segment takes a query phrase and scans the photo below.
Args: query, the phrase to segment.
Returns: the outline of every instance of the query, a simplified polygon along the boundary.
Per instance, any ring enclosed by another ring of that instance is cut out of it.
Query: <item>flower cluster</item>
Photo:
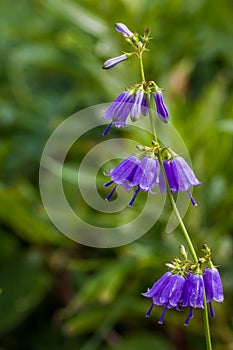
[[[133,48],[133,52],[125,52],[119,56],[107,60],[103,65],[103,69],[109,69],[134,56],[139,59],[142,81],[123,91],[111,104],[104,114],[104,119],[110,122],[104,133],[105,137],[113,124],[116,128],[126,127],[128,116],[134,123],[142,116],[149,116],[154,136],[151,147],[138,145],[136,152],[122,161],[105,175],[112,179],[103,186],[107,187],[113,185],[112,189],[106,198],[107,202],[111,198],[118,186],[122,186],[126,192],[134,191],[133,195],[129,203],[130,208],[140,191],[153,193],[155,186],[163,193],[168,192],[173,208],[176,208],[171,196],[179,192],[187,192],[193,205],[197,205],[190,192],[190,187],[199,185],[200,183],[193,171],[184,159],[169,148],[160,145],[155,132],[154,117],[150,108],[152,99],[155,104],[157,114],[162,122],[167,123],[169,119],[168,110],[164,102],[162,90],[154,81],[146,81],[143,67],[142,56],[143,52],[147,51],[146,46],[150,39],[150,30],[146,29],[143,36],[132,32],[123,23],[116,23],[115,28]],[[180,251],[183,259],[176,258],[166,266],[171,270],[167,272],[149,289],[141,295],[152,299],[152,304],[146,314],[148,318],[154,306],[163,306],[163,311],[158,323],[162,323],[167,309],[189,308],[189,313],[184,323],[186,327],[193,316],[193,308],[205,308],[207,302],[212,317],[215,316],[211,301],[223,302],[224,298],[222,283],[218,270],[211,261],[211,253],[207,245],[203,245],[204,256],[198,259],[182,221],[177,213],[182,230],[190,248],[194,262],[189,261],[185,249],[182,245]],[[208,314],[204,313],[207,321]]]
[[[137,120],[141,115],[148,116],[148,107],[147,98],[145,93],[142,87],[137,89],[132,89],[128,91],[123,91],[115,100],[105,112],[104,119],[112,121],[104,132],[105,137],[113,123],[118,128],[122,126],[122,125],[126,126],[126,121],[129,114],[133,122]]]
[[[161,150],[156,142],[153,147],[138,146],[138,154],[133,154],[125,159],[107,174],[104,175],[111,177],[111,181],[105,184],[105,188],[114,183],[115,185],[113,189],[105,200],[109,200],[115,191],[118,185],[122,185],[124,189],[128,192],[132,189],[135,191],[132,199],[129,204],[131,207],[141,189],[141,191],[154,193],[153,188],[157,185],[160,189],[161,193],[165,193],[167,190],[162,169],[158,159],[158,151],[163,157],[167,157],[162,161],[170,189],[172,193],[187,191],[194,206],[196,204],[189,190],[191,186],[196,186],[200,184],[192,170],[183,158],[177,155],[171,150],[167,148]]]
[[[104,132],[104,136],[107,134],[112,124],[113,124],[118,128],[122,126],[126,126],[126,120],[129,115],[133,122],[137,121],[141,115],[148,116],[148,103],[151,95],[154,97],[157,113],[160,119],[165,123],[167,123],[169,118],[169,114],[163,99],[162,89],[158,87],[154,81],[148,81],[150,82],[143,81],[143,82],[123,91],[113,102],[105,112],[104,119],[110,120],[110,123]],[[124,61],[125,61],[134,56],[140,57],[142,53],[146,50],[146,45],[149,40],[150,31],[148,29],[144,31],[144,36],[140,38],[138,34],[130,31],[127,26],[121,23],[117,23],[115,26],[116,31],[120,33],[127,42],[132,46],[134,50],[133,52],[125,53],[119,56],[108,59],[103,66],[104,69],[109,69]]]
[[[179,311],[181,307],[189,307],[189,313],[184,324],[186,327],[193,316],[193,308],[204,308],[204,295],[206,295],[206,300],[209,305],[211,316],[215,316],[212,305],[212,300],[219,302],[223,302],[224,298],[222,283],[218,270],[212,263],[210,256],[210,249],[204,244],[203,250],[206,254],[204,258],[199,259],[198,264],[194,265],[187,260],[187,254],[185,260],[181,260],[177,258],[170,263],[166,265],[171,268],[172,272],[166,272],[159,280],[155,282],[151,289],[141,295],[152,299],[152,304],[145,316],[149,317],[154,305],[163,306],[163,311],[159,321],[160,325],[162,323],[167,309],[175,308]],[[183,246],[180,247],[184,250]]]
[[[146,192],[150,191],[150,193],[156,184],[158,176],[158,160],[153,158],[149,156],[146,156],[141,159],[134,154],[133,154],[127,158],[119,164],[114,168],[110,170],[109,174],[104,174],[107,176],[111,176],[111,181],[105,184],[105,188],[106,187],[114,183],[115,185],[113,189],[110,193],[106,198],[106,200],[109,200],[115,191],[118,185],[122,185],[124,189],[128,192],[133,188],[136,187],[133,197],[130,202],[128,206],[132,206],[140,190]]]
[[[153,92],[150,90],[145,91],[141,85],[138,89],[138,84],[134,88],[127,90],[123,91],[113,102],[105,112],[104,119],[112,121],[110,123],[104,132],[105,137],[113,123],[115,127],[120,128],[118,127],[125,126],[126,128],[126,121],[128,116],[130,115],[130,119],[134,122],[138,120],[141,115],[147,116],[149,111],[148,108],[148,102],[151,94],[153,95],[156,105],[157,112],[159,117],[164,123],[168,123],[169,116],[168,111],[164,103],[163,98],[162,91],[160,90]]]

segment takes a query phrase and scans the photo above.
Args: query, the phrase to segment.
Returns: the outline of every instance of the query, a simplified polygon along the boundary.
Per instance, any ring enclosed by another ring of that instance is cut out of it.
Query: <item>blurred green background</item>
[[[200,255],[202,243],[207,243],[212,248],[215,262],[220,268],[225,290],[225,302],[221,305],[215,304],[216,318],[211,321],[211,331],[216,350],[233,349],[233,331],[232,305],[233,283],[232,240],[233,228],[232,143],[233,123],[231,119],[233,100],[232,88],[233,84],[233,5],[231,0],[212,1],[208,0],[187,1],[183,0],[86,1],[38,0],[2,0],[0,4],[0,33],[1,63],[0,164],[1,170],[0,205],[0,285],[2,292],[0,298],[0,350],[38,350],[53,349],[78,350],[113,349],[121,350],[144,349],[205,349],[200,309],[196,311],[188,329],[183,326],[187,311],[178,313],[172,310],[167,312],[163,326],[156,324],[162,310],[156,307],[148,320],[144,316],[151,303],[140,294],[165,272],[164,264],[176,256],[182,237],[178,227],[172,235],[165,234],[165,225],[171,209],[168,204],[161,218],[145,236],[133,243],[113,249],[99,249],[83,246],[68,239],[51,224],[41,202],[38,183],[39,164],[42,151],[49,136],[60,122],[86,106],[112,101],[123,88],[140,81],[135,62],[125,62],[109,71],[100,69],[106,59],[120,54],[127,46],[113,27],[115,22],[123,22],[133,31],[142,32],[149,25],[154,39],[150,45],[150,54],[145,54],[146,76],[167,90],[165,97],[171,116],[171,120],[184,139],[189,150],[195,171],[202,184],[194,192],[198,207],[189,209],[185,221]],[[81,160],[87,150],[102,139],[102,133],[97,133],[89,140],[87,136],[69,155],[68,164],[71,167]],[[94,214],[87,205],[83,210],[87,218]],[[111,136],[123,135],[124,131],[112,131]],[[101,223],[101,213],[97,218]]]

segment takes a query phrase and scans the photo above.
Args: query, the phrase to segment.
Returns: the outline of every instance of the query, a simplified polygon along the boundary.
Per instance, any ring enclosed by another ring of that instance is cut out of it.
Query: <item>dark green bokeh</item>
[[[78,349],[82,350],[107,349],[205,349],[200,309],[187,329],[183,327],[186,312],[168,311],[163,326],[156,324],[162,309],[156,307],[149,321],[143,317],[150,303],[139,295],[165,272],[164,264],[177,255],[178,246],[183,241],[179,229],[169,236],[164,233],[170,209],[168,204],[162,217],[149,233],[134,243],[114,249],[96,249],[83,246],[69,240],[54,228],[48,219],[41,202],[38,184],[38,173],[41,154],[48,137],[62,120],[83,108],[113,100],[123,88],[140,81],[136,61],[125,62],[109,71],[100,69],[105,60],[129,49],[113,26],[116,21],[126,23],[131,30],[141,32],[149,25],[154,38],[150,46],[151,52],[145,55],[146,76],[166,89],[165,97],[171,116],[171,120],[184,139],[191,155],[194,169],[203,184],[194,191],[198,207],[189,209],[185,220],[199,254],[203,243],[207,243],[213,250],[214,262],[219,265],[225,289],[225,302],[221,305],[215,305],[216,317],[211,323],[211,331],[216,350],[232,348],[233,339],[232,324],[232,295],[233,291],[232,236],[233,229],[232,144],[233,123],[231,119],[233,100],[232,2],[227,0],[220,1],[202,0],[192,1],[178,0],[156,1],[100,1],[24,0],[16,1],[1,1],[0,43],[1,101],[0,125],[1,129],[0,152],[1,184],[0,194],[1,204],[0,285],[2,292],[0,298],[0,348],[6,350]],[[83,139],[80,146],[71,150],[67,164],[73,168],[91,146],[97,144],[102,135],[97,133],[90,139]],[[87,219],[94,214],[86,205],[83,214]],[[72,193],[67,182],[66,193]],[[72,187],[76,178],[71,174]],[[99,213],[98,221],[104,220]]]

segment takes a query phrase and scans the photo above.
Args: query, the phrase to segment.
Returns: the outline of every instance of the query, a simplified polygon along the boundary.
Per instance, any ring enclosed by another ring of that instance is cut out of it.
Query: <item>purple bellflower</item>
[[[109,59],[108,60],[104,62],[103,69],[107,69],[111,68],[120,63],[128,59],[130,57],[126,55],[128,54],[122,54],[122,55]]]
[[[188,316],[184,324],[186,326],[188,326],[189,321],[193,316],[193,308],[204,308],[203,304],[204,298],[204,285],[203,276],[199,274],[189,273],[187,274],[183,290],[182,299],[182,306],[187,307],[185,306],[190,306],[190,311]]]
[[[155,100],[157,112],[160,119],[165,123],[167,123],[169,118],[169,114],[164,102],[162,92],[160,89],[153,94]]]
[[[105,184],[104,186],[107,187],[115,182],[115,185],[113,189],[106,198],[107,202],[109,200],[115,191],[118,185],[122,185],[125,191],[129,192],[133,188],[137,186],[133,197],[129,203],[130,208],[132,206],[140,190],[146,192],[150,191],[151,193],[153,188],[156,184],[158,177],[158,160],[147,156],[140,160],[137,156],[133,154],[124,160],[114,168],[110,170],[109,174],[104,174],[107,176],[111,176],[111,181]]]
[[[130,117],[133,122],[134,122],[139,119],[139,118],[142,113],[142,109],[144,109],[144,106],[142,105],[144,94],[143,90],[137,90],[135,97],[134,102],[131,109],[130,113]]]
[[[162,325],[166,310],[171,308],[175,308],[179,311],[178,305],[181,300],[182,295],[182,291],[185,283],[185,278],[179,274],[172,274],[171,272],[167,272],[151,287],[146,293],[142,293],[143,296],[153,299],[152,304],[147,313],[145,317],[149,317],[154,305],[163,306],[164,309],[158,323]]]
[[[215,316],[211,302],[213,300],[217,301],[218,302],[223,302],[224,298],[224,296],[222,284],[220,276],[218,271],[217,268],[213,267],[211,268],[205,268],[203,277],[204,281],[205,290],[206,296],[206,300],[209,304],[211,315],[213,318]]]
[[[148,106],[146,98],[143,91],[139,89],[134,93],[131,91],[123,91],[114,101],[105,112],[104,119],[112,121],[110,123],[102,135],[106,136],[112,125],[112,123],[118,128],[122,126],[122,125],[126,127],[126,120],[130,113],[131,121],[136,121],[140,116],[141,114],[146,115],[148,114]]]
[[[195,207],[197,205],[190,193],[189,190],[190,187],[199,185],[200,183],[192,170],[183,158],[178,156],[168,160],[163,160],[163,163],[166,174],[171,191],[171,192],[175,193],[180,192],[187,191],[190,197],[192,203]],[[160,171],[159,185],[161,193],[165,193],[167,191],[162,171]]]
[[[120,33],[124,36],[126,37],[130,37],[134,35],[128,28],[127,26],[121,23],[116,23],[115,26],[116,31]]]
[[[134,97],[132,93],[127,91],[123,91],[114,101],[105,112],[104,119],[109,120],[111,120],[111,122],[108,126],[104,132],[104,136],[106,136],[112,124],[113,122],[115,126],[115,127],[120,128],[123,124],[126,128],[126,120],[132,107],[133,101],[134,101]]]

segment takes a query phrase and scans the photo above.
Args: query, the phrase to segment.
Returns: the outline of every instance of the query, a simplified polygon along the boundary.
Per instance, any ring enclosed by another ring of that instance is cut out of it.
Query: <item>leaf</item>
[[[1,264],[0,269],[0,285],[2,290],[2,294],[0,298],[0,313],[5,316],[0,318],[0,333],[1,335],[9,331],[22,322],[22,321],[43,298],[45,294],[51,286],[51,280],[49,275],[43,266],[43,262],[41,257],[36,251],[30,251],[29,253],[13,259],[7,264]]]

